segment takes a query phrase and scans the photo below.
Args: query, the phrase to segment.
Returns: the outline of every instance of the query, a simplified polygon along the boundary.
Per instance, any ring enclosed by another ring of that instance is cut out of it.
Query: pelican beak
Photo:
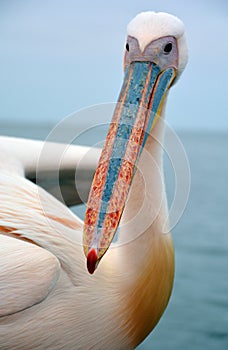
[[[158,65],[152,62],[137,62],[130,63],[126,70],[124,82],[121,91],[106,140],[92,184],[87,206],[85,217],[83,242],[84,246],[84,252],[87,259],[87,268],[90,273],[94,272],[100,260],[107,250],[111,243],[118,227],[124,208],[133,177],[136,169],[136,165],[151,129],[154,125],[158,116],[168,90],[176,75],[176,69],[172,67],[161,70]]]

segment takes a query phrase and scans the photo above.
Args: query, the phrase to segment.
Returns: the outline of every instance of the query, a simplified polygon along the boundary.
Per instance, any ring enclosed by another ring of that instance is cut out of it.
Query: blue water
[[[184,350],[228,350],[228,231],[227,227],[228,219],[228,193],[227,189],[228,173],[227,151],[228,147],[228,133],[210,133],[180,132],[179,135],[185,147],[189,159],[191,170],[191,188],[189,201],[183,216],[173,231],[173,236],[175,244],[176,260],[176,270],[174,288],[169,305],[159,324],[144,342],[139,346],[137,350]],[[1,134],[44,139],[48,133],[48,128],[11,128],[1,128]],[[95,133],[80,143],[89,143],[99,137]],[[78,214],[83,215],[84,207],[79,205]],[[167,163],[166,176],[169,177],[169,167]],[[172,186],[173,181],[167,180],[168,187]],[[168,188],[168,193],[172,193],[172,188]]]

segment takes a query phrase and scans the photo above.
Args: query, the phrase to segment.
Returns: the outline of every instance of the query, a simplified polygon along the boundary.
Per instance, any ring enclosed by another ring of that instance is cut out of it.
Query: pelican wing
[[[0,228],[0,317],[18,312],[40,302],[47,297],[50,292],[55,285],[58,279],[60,271],[60,265],[58,260],[54,255],[38,246],[25,241],[3,235]]]
[[[0,169],[5,167],[3,156],[5,155],[7,165],[11,172],[19,172],[28,179],[37,184],[53,195],[68,206],[79,204],[86,201],[88,196],[92,180],[100,155],[100,150],[98,149],[81,146],[71,145],[41,141],[9,137],[0,137],[1,160]]]

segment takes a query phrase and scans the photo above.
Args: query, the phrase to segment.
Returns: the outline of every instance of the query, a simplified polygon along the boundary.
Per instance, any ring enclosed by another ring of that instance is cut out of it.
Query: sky
[[[92,1],[58,0],[0,0],[0,123],[15,124],[54,124],[75,111],[96,104],[116,101],[122,84],[123,76],[122,62],[127,23],[138,13],[147,10],[164,11],[174,14],[181,18],[185,24],[189,50],[189,62],[185,72],[170,94],[167,112],[167,120],[176,129],[213,130],[228,130],[228,120],[226,103],[228,72],[227,66],[228,54],[227,26],[228,20],[228,0],[201,0],[197,1],[163,0],[117,0],[113,1],[101,0]]]

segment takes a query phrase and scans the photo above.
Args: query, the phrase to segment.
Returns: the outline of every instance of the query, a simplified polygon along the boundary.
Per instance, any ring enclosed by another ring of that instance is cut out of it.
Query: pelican
[[[88,200],[84,224],[58,198],[53,186],[44,181],[42,188],[34,183],[37,162],[44,144],[39,141],[1,137],[0,193],[0,349],[20,350],[31,349],[44,349],[55,350],[64,349],[101,350],[134,349],[154,328],[164,311],[170,298],[174,275],[174,249],[170,233],[163,234],[167,208],[162,167],[163,118],[168,91],[181,74],[187,62],[187,49],[183,23],[176,17],[167,13],[144,12],[136,16],[128,25],[124,61],[125,78],[101,156],[99,149],[94,149],[85,163],[78,164],[88,151],[86,147],[68,146],[60,164],[55,155],[63,150],[66,145],[58,144],[48,145],[53,152],[41,161],[40,172],[52,180],[54,168],[59,167],[63,178],[68,176],[79,164],[85,193],[90,186],[91,176],[95,172]],[[78,202],[77,193],[74,201],[69,190],[65,192],[69,194],[68,205]],[[72,179],[64,184],[66,188],[72,185]],[[111,242],[118,231],[118,242]]]

